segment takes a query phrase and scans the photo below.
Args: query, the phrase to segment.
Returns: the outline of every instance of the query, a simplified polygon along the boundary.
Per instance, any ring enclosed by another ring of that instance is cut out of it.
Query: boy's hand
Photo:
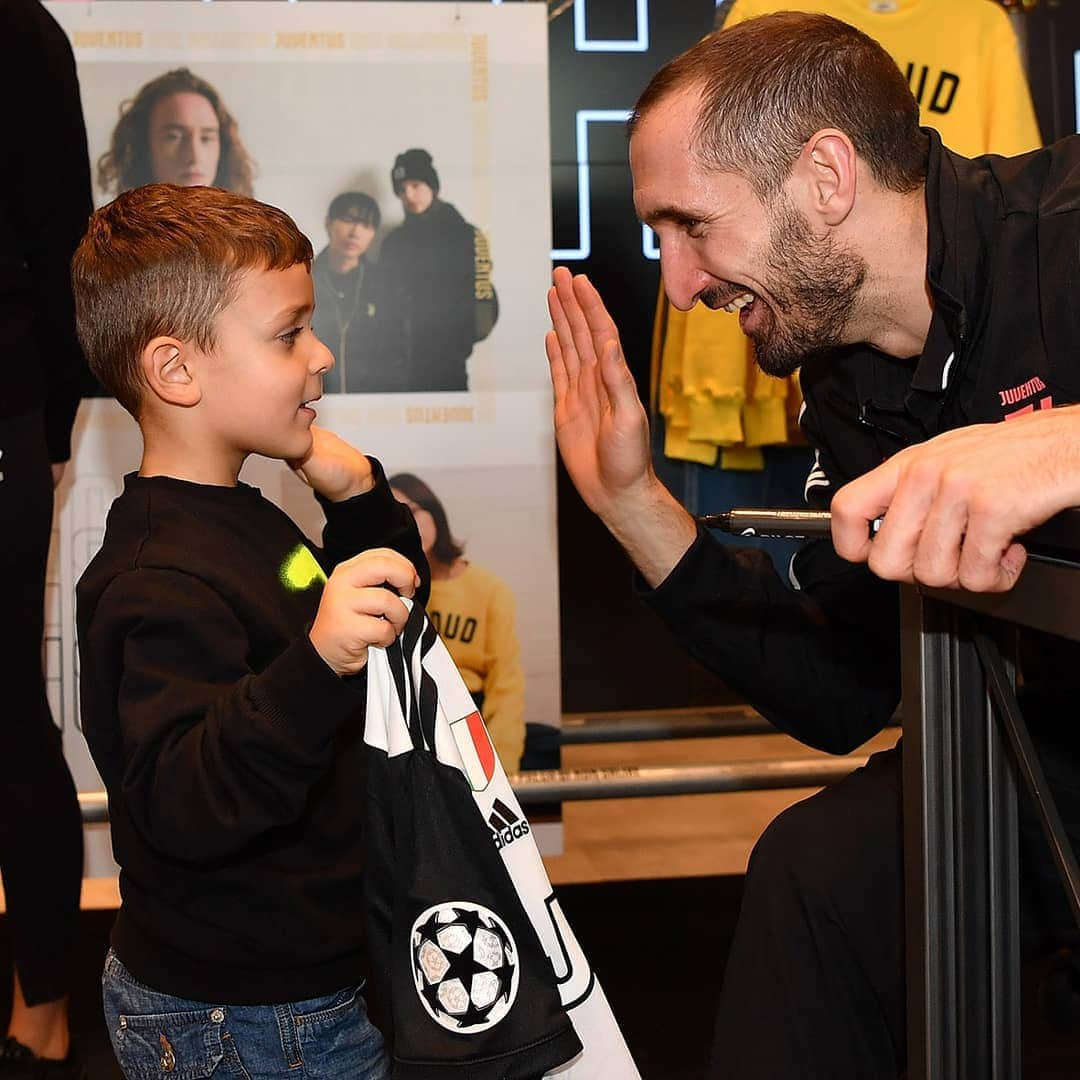
[[[338,565],[328,579],[309,636],[314,648],[327,665],[339,676],[356,674],[366,665],[369,646],[388,646],[397,638],[407,621],[408,610],[395,593],[412,598],[420,582],[414,566],[399,553],[385,547],[364,552]]]
[[[371,490],[374,484],[370,463],[364,454],[328,430],[311,426],[312,447],[303,459],[289,462],[290,466],[309,487],[331,501],[340,502]]]

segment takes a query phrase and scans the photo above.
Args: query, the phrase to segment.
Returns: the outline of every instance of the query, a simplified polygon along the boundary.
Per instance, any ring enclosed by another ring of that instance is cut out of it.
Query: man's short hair
[[[327,219],[360,223],[378,230],[381,220],[380,208],[374,198],[366,193],[351,191],[338,194],[331,202],[327,211]]]
[[[659,70],[640,97],[630,119],[631,136],[646,113],[675,92],[697,89],[701,94],[700,109],[692,135],[692,150],[705,168],[742,174],[763,200],[780,190],[805,143],[818,129],[835,128],[845,132],[879,184],[896,192],[912,192],[925,181],[928,142],[918,123],[919,109],[903,75],[890,55],[869,36],[842,21],[823,15],[779,11],[710,34]]]
[[[137,418],[145,385],[139,356],[152,339],[165,335],[192,342],[206,352],[213,348],[216,317],[234,300],[242,274],[252,269],[283,270],[302,262],[310,268],[313,248],[289,216],[277,208],[219,188],[153,184],[127,191],[92,215],[87,232],[73,257],[72,274],[79,339],[92,369],[104,387]]]

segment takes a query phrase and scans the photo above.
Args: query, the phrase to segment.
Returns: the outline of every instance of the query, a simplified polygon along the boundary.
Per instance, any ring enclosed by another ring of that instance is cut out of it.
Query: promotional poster
[[[551,248],[546,17],[540,5],[221,2],[121,2],[46,5],[71,37],[77,63],[98,207],[130,187],[153,182],[223,186],[285,209],[313,243],[316,310],[313,327],[335,356],[316,420],[380,461],[397,492],[419,517],[440,522],[450,540],[447,589],[429,606],[472,692],[500,714],[484,713],[509,771],[558,765],[556,731],[560,716],[554,453],[549,382],[543,348]],[[108,397],[84,400],[76,426],[73,458],[58,496],[47,627],[50,699],[80,791],[101,788],[79,731],[74,584],[99,545],[109,505],[139,461],[140,441],[133,419]],[[251,458],[240,478],[279,503],[316,542],[323,518],[309,490],[281,463]]]

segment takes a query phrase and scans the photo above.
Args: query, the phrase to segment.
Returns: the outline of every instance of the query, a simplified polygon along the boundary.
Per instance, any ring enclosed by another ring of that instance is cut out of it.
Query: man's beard
[[[771,272],[770,298],[775,310],[763,309],[764,327],[749,335],[754,342],[757,365],[767,374],[776,377],[789,377],[806,361],[839,348],[867,273],[867,264],[860,256],[838,245],[832,237],[815,238],[806,219],[782,196],[775,201],[767,261]],[[759,297],[754,304],[764,303]]]

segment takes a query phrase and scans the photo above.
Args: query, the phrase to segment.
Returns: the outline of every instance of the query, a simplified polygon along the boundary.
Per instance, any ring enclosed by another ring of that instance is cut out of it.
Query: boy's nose
[[[317,374],[324,374],[333,368],[335,364],[335,357],[329,348],[320,340],[316,339],[317,345],[313,352],[312,366],[311,370]]]

